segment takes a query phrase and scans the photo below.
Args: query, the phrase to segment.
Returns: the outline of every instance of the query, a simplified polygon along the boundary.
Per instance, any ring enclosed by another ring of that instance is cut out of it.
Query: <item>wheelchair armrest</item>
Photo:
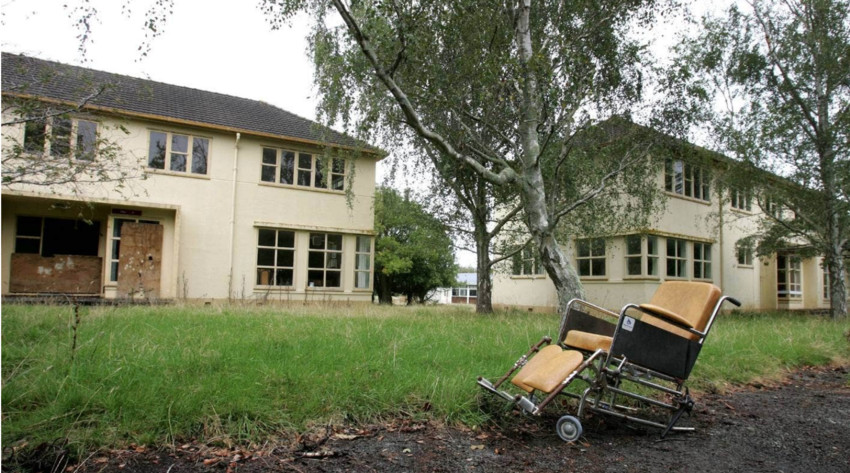
[[[688,328],[693,329],[694,327],[689,320],[688,320],[676,313],[668,310],[662,307],[646,303],[648,304],[640,304],[639,307],[641,311],[657,317],[680,326],[683,328]]]

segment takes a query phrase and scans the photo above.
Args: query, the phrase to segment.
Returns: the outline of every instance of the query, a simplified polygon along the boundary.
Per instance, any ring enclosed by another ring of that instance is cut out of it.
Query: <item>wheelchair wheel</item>
[[[582,425],[578,418],[566,414],[559,419],[556,425],[556,431],[559,437],[566,442],[574,442],[580,438],[583,432]]]

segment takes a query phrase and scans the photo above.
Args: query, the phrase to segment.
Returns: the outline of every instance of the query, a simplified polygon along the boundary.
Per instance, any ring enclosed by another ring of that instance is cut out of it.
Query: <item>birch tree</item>
[[[850,243],[850,93],[850,4],[845,0],[785,0],[778,2],[751,0],[741,8],[733,6],[721,16],[704,18],[699,34],[682,41],[677,74],[690,84],[685,89],[694,92],[696,108],[704,107],[703,116],[720,149],[742,163],[736,170],[740,180],[752,182],[766,170],[783,177],[765,186],[760,200],[765,218],[762,233],[762,251],[772,251],[801,241],[816,254],[823,255],[829,278],[829,292],[832,318],[847,316],[846,260]]]
[[[615,160],[584,167],[574,159],[573,139],[577,132],[614,113],[627,113],[642,91],[641,48],[624,34],[628,27],[649,20],[658,2],[646,0],[578,1],[515,1],[497,2],[478,0],[449,1],[425,0],[405,2],[390,0],[343,1],[265,0],[261,5],[274,26],[283,26],[297,11],[308,10],[315,21],[311,45],[321,99],[320,111],[325,122],[356,130],[361,138],[407,136],[436,153],[442,163],[476,174],[494,186],[516,186],[521,218],[558,293],[560,310],[570,298],[585,296],[578,277],[561,244],[569,236],[559,232],[565,219],[627,178],[629,170],[646,160],[642,149],[629,148]],[[558,183],[565,192],[550,193],[553,182],[543,173],[546,167],[570,170],[569,176]]]

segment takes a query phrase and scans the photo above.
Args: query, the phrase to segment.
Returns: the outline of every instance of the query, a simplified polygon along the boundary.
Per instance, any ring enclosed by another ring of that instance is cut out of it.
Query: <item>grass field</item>
[[[166,444],[187,439],[244,442],[261,440],[330,422],[371,422],[401,416],[477,425],[488,420],[480,408],[476,375],[498,376],[544,334],[556,334],[558,323],[556,316],[515,312],[481,317],[464,308],[343,306],[303,307],[151,306],[81,308],[78,323],[70,306],[4,306],[2,314],[2,444],[23,440],[33,443],[65,439],[79,448],[127,444]],[[691,377],[696,389],[722,390],[727,384],[777,378],[790,367],[848,361],[850,346],[842,334],[850,328],[850,322],[835,323],[818,317],[782,314],[723,316],[716,325]]]

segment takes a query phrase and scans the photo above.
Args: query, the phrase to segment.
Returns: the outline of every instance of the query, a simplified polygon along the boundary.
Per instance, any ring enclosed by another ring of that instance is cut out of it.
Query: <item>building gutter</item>
[[[237,200],[237,187],[238,167],[239,145],[242,133],[238,132],[235,135],[234,156],[233,160],[232,183],[232,190],[230,224],[230,239],[228,287],[228,299],[233,298],[234,263],[235,259],[235,236],[236,230],[235,219]]]

